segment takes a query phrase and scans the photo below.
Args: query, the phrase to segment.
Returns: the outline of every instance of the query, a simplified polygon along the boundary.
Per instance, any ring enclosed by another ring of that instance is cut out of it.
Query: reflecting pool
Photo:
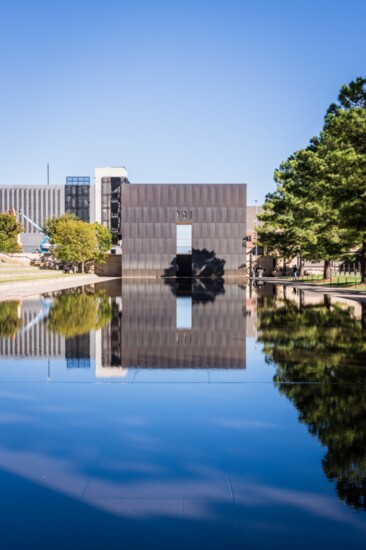
[[[181,282],[152,280],[129,280],[47,294],[35,300],[0,302],[0,538],[3,548],[294,548],[362,548],[366,534],[366,303],[266,284],[259,287],[213,280]]]

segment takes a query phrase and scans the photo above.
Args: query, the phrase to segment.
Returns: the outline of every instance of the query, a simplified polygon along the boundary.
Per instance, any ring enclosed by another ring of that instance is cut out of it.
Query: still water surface
[[[211,281],[180,284],[152,281],[122,282],[43,296],[42,300],[0,303],[0,540],[3,548],[320,548],[361,548],[366,540],[366,342],[365,306],[359,303],[267,285],[257,288]]]

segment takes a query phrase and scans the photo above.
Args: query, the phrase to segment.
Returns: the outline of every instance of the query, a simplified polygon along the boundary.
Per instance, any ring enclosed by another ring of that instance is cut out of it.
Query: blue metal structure
[[[49,237],[43,229],[27,216],[26,216],[20,209],[19,214],[20,215],[30,223],[41,233],[42,233],[44,237],[38,248],[37,248],[39,252],[44,253],[49,252],[50,246],[51,246]]]

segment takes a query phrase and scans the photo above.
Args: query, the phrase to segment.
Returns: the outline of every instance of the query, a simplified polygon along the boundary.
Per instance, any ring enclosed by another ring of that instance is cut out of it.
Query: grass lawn
[[[4,275],[3,278],[0,274],[0,285],[3,283],[19,282],[24,281],[36,281],[52,279],[57,278],[66,278],[72,276],[83,275],[81,274],[66,274],[62,272],[58,272],[56,273],[40,275],[38,274],[31,275],[29,274],[21,276],[15,276],[10,277]]]

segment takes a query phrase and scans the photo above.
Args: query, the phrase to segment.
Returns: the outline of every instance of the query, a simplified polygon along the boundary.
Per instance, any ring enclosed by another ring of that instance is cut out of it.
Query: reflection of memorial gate
[[[188,277],[188,278],[192,277],[192,255],[190,254],[177,254],[176,263],[177,261],[177,276],[180,277]]]
[[[171,285],[151,279],[141,282],[124,280],[122,286],[122,299],[123,305],[121,349],[122,364],[123,368],[203,368],[244,369],[246,356],[246,318],[242,308],[245,303],[245,292],[236,284],[226,284],[224,290],[220,287],[205,291],[204,282],[189,284],[187,279],[183,280],[184,292],[176,288],[176,281]],[[191,296],[191,305],[188,303]],[[186,303],[183,298],[188,298]]]

